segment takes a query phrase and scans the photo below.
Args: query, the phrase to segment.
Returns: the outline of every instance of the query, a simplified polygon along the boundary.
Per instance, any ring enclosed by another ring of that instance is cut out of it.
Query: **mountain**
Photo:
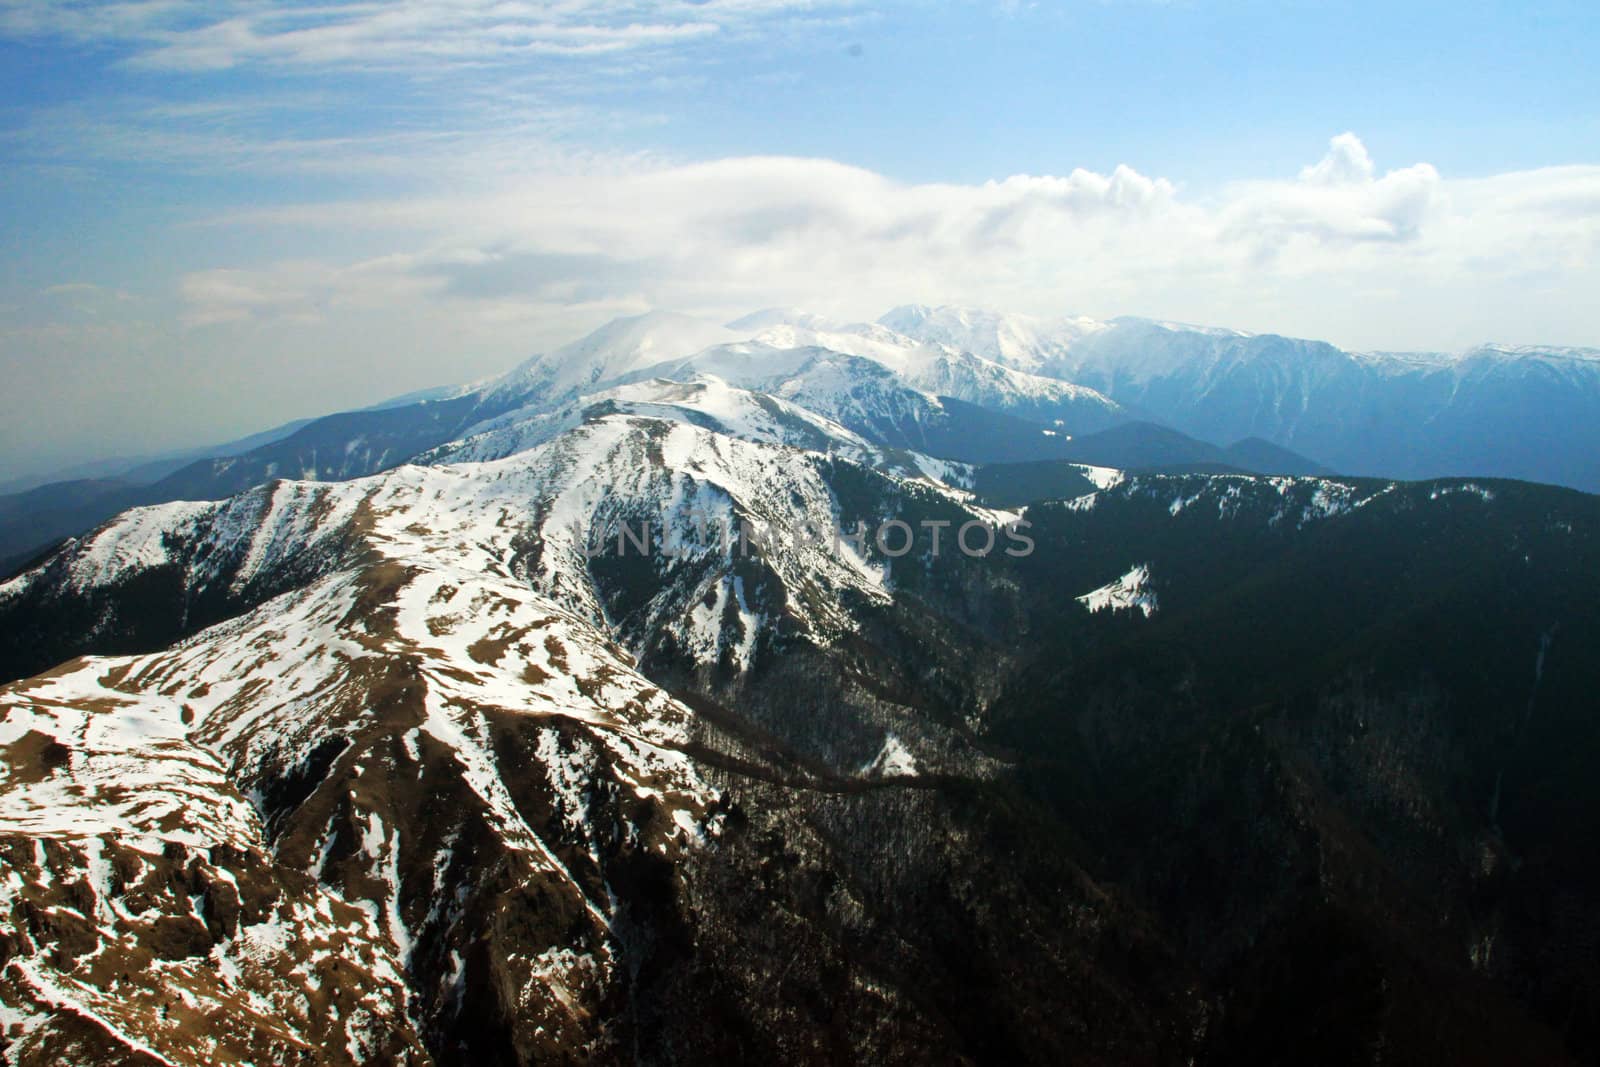
[[[50,542],[83,531],[124,509],[179,500],[219,500],[278,477],[329,480],[357,477],[398,466],[422,450],[453,438],[461,429],[507,402],[470,394],[446,400],[433,400],[389,408],[342,413],[312,420],[291,434],[238,455],[209,458],[191,463],[147,485],[119,486],[70,504],[61,502],[66,494],[57,486],[39,487],[25,497],[0,504],[0,554],[9,553],[8,571]],[[49,506],[33,506],[42,497]]]
[[[1306,458],[1253,438],[1222,448],[1159,425],[1134,421],[1094,434],[1074,438],[1064,446],[1069,458],[1078,463],[1129,470],[1180,468],[1211,468],[1221,472],[1231,470],[1263,474],[1324,475],[1333,473]]]
[[[1303,457],[1261,442],[1239,442],[1224,449],[1146,422],[1132,422],[1114,429],[1073,440],[1063,447],[1071,459],[1042,459],[1030,462],[997,462],[978,467],[968,479],[975,497],[991,507],[1022,507],[1039,502],[1087,498],[1108,478],[1119,481],[1126,469],[1169,474],[1228,474],[1301,475],[1318,478],[1332,473]]]
[[[179,500],[219,500],[278,477],[342,480],[380,472],[408,462],[427,450],[459,438],[466,430],[499,414],[537,401],[569,398],[580,384],[616,376],[637,363],[682,355],[727,336],[722,330],[683,316],[659,313],[617,320],[576,343],[531,360],[507,374],[467,387],[431,390],[364,409],[307,420],[258,441],[246,439],[238,451],[225,450],[188,463],[145,484],[96,483],[96,492],[85,492],[81,482],[39,487],[26,495],[0,499],[0,573],[10,573],[49,543],[84,531],[127,508]]]
[[[13,572],[51,543],[86,530],[126,508],[179,500],[220,499],[279,477],[344,480],[387,470],[489,428],[497,420],[542,414],[613,384],[661,372],[697,353],[739,342],[741,332],[680,315],[658,312],[614,321],[572,344],[533,358],[506,374],[466,387],[433,391],[363,410],[325,416],[240,452],[198,460],[144,485],[85,483],[43,487],[24,497],[0,498],[0,574]],[[927,408],[937,426],[927,433],[904,425],[874,440],[897,447],[919,447],[961,460],[1019,460],[1057,454],[1044,434],[1026,422],[1042,422],[1066,433],[1104,428],[1124,417],[1115,404],[1091,390],[1011,371],[967,354],[925,346],[881,328],[828,326],[810,316],[774,312],[755,316],[745,327],[773,366],[795,360],[779,352],[862,352],[882,369],[865,370],[869,376],[890,375],[897,385],[969,402],[956,416],[937,412],[938,400],[896,400],[903,408]],[[862,419],[894,422],[899,416],[863,412]],[[773,372],[759,367],[752,376],[764,383]],[[748,365],[735,381],[752,380]]]
[[[234,456],[269,445],[290,435],[311,420],[301,420],[221,445],[151,457],[125,458],[82,465],[75,471],[84,476],[26,479],[6,486],[0,496],[0,576],[10,573],[32,553],[55,540],[84,531],[110,516],[148,498],[144,488],[199,460]],[[168,499],[163,491],[155,497]]]
[[[105,1063],[139,1053],[183,1063],[259,1053],[263,1039],[314,1050],[320,1062],[621,1060],[634,1048],[679,1049],[672,1057],[915,1058],[934,1043],[983,1044],[1023,1047],[1035,1001],[1008,1005],[1011,973],[1042,990],[1074,989],[1080,1017],[1041,1046],[1048,1055],[1097,1046],[1080,1020],[1118,1017],[1123,1041],[1160,1049],[1177,1041],[1156,1021],[1188,1009],[1177,982],[1147,989],[1110,976],[1130,938],[1161,960],[1165,952],[1135,927],[1106,939],[1089,915],[1061,924],[1057,902],[1073,898],[1103,917],[1123,907],[1050,849],[999,865],[981,843],[1026,826],[1001,798],[940,790],[942,780],[985,782],[994,762],[973,746],[959,701],[997,683],[992,663],[916,662],[907,651],[970,648],[985,623],[896,610],[891,587],[954,604],[982,590],[957,562],[914,564],[792,535],[885,513],[952,523],[1005,518],[968,507],[963,491],[877,472],[834,455],[742,440],[678,420],[600,412],[555,438],[496,462],[414,467],[347,483],[276,483],[228,501],[135,510],[0,590],[9,674],[66,656],[93,655],[0,692],[9,732],[0,808],[12,909],[78,916],[21,924],[0,985],[18,1056]],[[679,551],[643,556],[598,552],[629,521],[653,521]],[[261,1020],[195,1042],[206,1016],[243,997]],[[981,998],[941,961],[960,956],[995,969],[995,994]],[[749,524],[784,535],[741,545],[697,536],[697,511],[713,531]],[[846,1023],[790,1011],[780,990],[851,1009]],[[959,923],[979,880],[1003,912]],[[203,792],[163,770],[177,758],[206,771]],[[930,868],[963,874],[947,888],[927,876]],[[39,863],[32,841],[62,841]]]
[[[1105,324],[1086,318],[1043,319],[966,307],[907,305],[893,309],[878,320],[879,324],[906,336],[968,352],[1010,368],[1034,374],[1049,374],[1053,365],[1065,359],[1072,346],[1083,337],[1105,330]]]
[[[1326,1035],[1315,1062],[1593,1062],[1600,1034],[1560,1004],[1595,1003],[1585,948],[1597,872],[1588,851],[1567,846],[1600,812],[1587,767],[1600,739],[1584,708],[1600,662],[1592,654],[1596,498],[1510,482],[1389,483],[1372,481],[1135,476],[1071,503],[1030,509],[1040,550],[1021,562],[1033,580],[1069,590],[1112,584],[1140,570],[1156,608],[1150,616],[1105,609],[1086,623],[1081,609],[1063,605],[1060,624],[994,711],[1035,787],[1106,862],[1095,868],[1162,912],[1190,961],[1213,960],[1232,988],[1210,1038],[1215,1062],[1274,1062],[1313,1031]]]
[[[422,463],[475,462],[503,458],[541,445],[601,415],[627,414],[686,423],[746,440],[823,452],[840,451],[876,465],[883,460],[868,441],[813,411],[769,394],[737,388],[717,377],[693,374],[674,380],[651,376],[582,396],[556,407],[534,403],[469,428],[459,440],[422,454]]]
[[[1587,844],[1600,829],[1600,732],[1591,713],[1600,667],[1600,496],[1482,475],[1416,481],[1332,475],[1281,438],[1355,448],[1415,444],[1417,464],[1492,428],[1521,427],[1569,461],[1595,355],[1584,351],[1484,349],[1462,356],[1354,355],[1314,343],[1126,319],[1106,324],[910,306],[868,325],[771,310],[722,327],[661,313],[620,321],[492,379],[329,417],[140,486],[59,485],[0,507],[0,520],[80,524],[0,584],[0,1052],[5,1063],[1071,1063],[1581,1064],[1600,1059],[1600,866]],[[1358,423],[1333,431],[1367,404],[1408,427],[1404,438]],[[1499,440],[1496,463],[1522,462],[1525,444]]]
[[[801,317],[812,325],[776,322],[770,313],[756,320],[764,324],[752,340],[780,349],[815,348],[860,357],[883,365],[907,386],[1052,426],[1067,433],[1096,432],[1128,418],[1117,403],[1091,389],[1023,371],[956,346],[915,339],[879,324],[821,325],[814,318]]]
[[[1141,417],[1211,442],[1257,438],[1311,457],[1340,472],[1412,479],[1448,475],[1523,478],[1600,492],[1600,349],[1483,346],[1458,355],[1431,353],[1352,353],[1323,342],[1137,319],[1092,323],[1085,320],[1036,320],[959,308],[908,308],[885,315],[884,324],[920,341],[956,344],[1004,358],[1009,364],[1092,388]]]
[[[1335,472],[1305,457],[1260,438],[1253,437],[1234,442],[1223,450],[1221,462],[1247,472],[1266,474],[1281,474],[1311,476],[1331,475]]]
[[[681,358],[712,346],[740,339],[738,333],[688,316],[665,312],[655,312],[614,320],[581,339],[546,355],[536,357],[482,389],[486,396],[568,396],[592,386],[610,382],[644,366]]]
[[[685,360],[649,367],[633,376],[636,381],[650,376],[680,381],[709,377],[788,402],[820,415],[877,445],[965,463],[1004,462],[1062,456],[1066,434],[1033,421],[947,396],[938,396],[907,386],[905,377],[877,360],[847,355],[824,347],[780,347],[761,341],[714,347]]]
[[[405,478],[355,495],[308,490],[275,498],[252,526],[227,509],[169,507],[112,528],[66,564],[74,581],[114,597],[122,568],[181,570],[187,583],[204,582],[218,556],[228,556],[233,594],[248,600],[252,568],[273,568],[278,552],[322,556],[320,577],[155,656],[76,660],[48,678],[0,691],[10,748],[35,762],[11,766],[0,799],[0,825],[11,842],[61,841],[48,852],[11,848],[6,910],[31,917],[10,939],[0,997],[28,1031],[11,1054],[88,1063],[141,1055],[175,1063],[303,1055],[322,1063],[428,1062],[431,1054],[548,1060],[600,1038],[586,1022],[619,980],[617,920],[652,870],[716,827],[712,793],[679,754],[690,713],[636,674],[611,642],[548,598],[457,553],[431,557],[413,533],[383,527],[387,502],[425,487]],[[378,523],[357,547],[350,524]],[[510,770],[544,767],[537,780]]]
[[[198,459],[239,454],[287,436],[311,420],[301,419],[223,444],[145,456],[120,457],[81,464],[51,473],[0,483],[0,498],[13,496],[49,484],[71,485],[96,482],[108,484],[148,484]]]
[[[978,499],[997,507],[1017,507],[1041,501],[1072,499],[1093,492],[1098,471],[1164,471],[1174,473],[1242,473],[1315,476],[1332,474],[1308,459],[1258,440],[1242,441],[1223,449],[1151,423],[1128,423],[1097,434],[1066,440],[1060,447],[1067,458],[981,465],[969,481]]]
[[[1206,443],[1258,441],[1252,450],[1215,463],[1253,470],[1335,470],[1403,479],[1446,475],[1515,477],[1600,491],[1600,350],[1485,346],[1461,355],[1345,352],[1325,343],[1136,319],[1032,318],[967,308],[907,305],[872,323],[841,324],[799,311],[772,308],[721,326],[662,311],[615,321],[572,344],[533,358],[508,374],[469,386],[426,391],[361,411],[331,415],[241,442],[173,471],[170,460],[115,476],[42,487],[27,497],[0,498],[0,573],[11,573],[48,546],[130,507],[181,499],[219,499],[276,477],[352,479],[412,461],[510,412],[558,406],[648,372],[673,376],[677,364],[713,349],[753,345],[789,366],[777,353],[828,352],[874,362],[906,389],[968,405],[953,417],[965,426],[924,437],[903,427],[884,439],[968,462],[1012,462],[1061,456],[1049,440],[1032,440],[1017,420],[1077,438],[1131,422],[1154,422]],[[729,381],[752,384],[743,371]],[[702,358],[701,371],[720,373]]]
[[[726,323],[726,328],[742,335],[749,335],[774,327],[793,326],[815,331],[833,331],[841,328],[841,324],[825,317],[796,308],[773,307],[760,310]]]

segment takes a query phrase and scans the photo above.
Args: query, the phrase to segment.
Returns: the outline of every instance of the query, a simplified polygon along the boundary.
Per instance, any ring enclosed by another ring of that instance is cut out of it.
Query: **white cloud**
[[[1600,340],[1600,313],[1578,310],[1577,295],[1594,280],[1600,209],[1600,168],[1562,168],[1474,181],[1449,181],[1425,163],[1380,173],[1356,136],[1334,137],[1324,158],[1288,180],[1236,182],[1209,196],[1186,196],[1176,183],[1120,167],[1108,175],[1079,170],[1065,176],[1020,176],[978,184],[908,184],[830,160],[761,157],[580,172],[550,171],[451,195],[282,208],[233,216],[230,221],[320,231],[345,227],[400,234],[389,269],[433,285],[424,294],[454,315],[471,316],[476,303],[547,308],[566,300],[720,313],[766,303],[822,305],[860,315],[906,299],[956,300],[1037,312],[1146,313],[1327,336],[1348,344],[1388,347],[1481,339],[1461,332],[1479,327],[1469,309],[1489,281],[1531,271],[1575,299],[1563,321],[1522,323],[1523,339]],[[1364,321],[1352,322],[1347,303],[1358,294],[1419,292],[1429,296],[1409,302],[1399,320],[1398,297],[1373,304]],[[354,286],[370,269],[358,263],[333,272]]]
[[[1372,180],[1375,173],[1375,166],[1365,146],[1354,133],[1346,132],[1331,139],[1328,153],[1319,163],[1302,169],[1300,176],[1301,181],[1306,184],[1332,186],[1364,184]]]
[[[1417,239],[1425,223],[1442,208],[1442,178],[1430,164],[1421,163],[1376,177],[1376,168],[1362,142],[1351,132],[1332,138],[1327,155],[1318,163],[1303,169],[1296,183],[1256,183],[1235,188],[1226,225],[1231,235],[1271,249],[1303,234],[1324,241],[1407,241]]]

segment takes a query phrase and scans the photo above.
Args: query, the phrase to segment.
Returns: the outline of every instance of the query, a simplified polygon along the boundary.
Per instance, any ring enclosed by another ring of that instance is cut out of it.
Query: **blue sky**
[[[781,302],[846,316],[874,316],[896,302],[965,302],[1036,314],[1143,314],[1312,336],[1359,348],[1460,348],[1483,340],[1600,345],[1600,63],[1600,7],[1591,3],[1134,2],[863,4],[822,0],[316,2],[152,0],[0,3],[0,478],[117,451],[150,451],[234,436],[286,419],[492,372],[613,316],[659,306],[717,317]]]

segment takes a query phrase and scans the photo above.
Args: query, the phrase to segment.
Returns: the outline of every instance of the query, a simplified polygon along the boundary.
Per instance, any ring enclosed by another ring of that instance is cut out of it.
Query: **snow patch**
[[[1118,579],[1074,599],[1086,606],[1091,613],[1107,610],[1138,610],[1146,617],[1152,616],[1158,609],[1158,599],[1150,584],[1150,572],[1148,564],[1142,564],[1134,567]]]
[[[894,733],[890,732],[885,735],[882,746],[876,756],[861,768],[861,775],[868,777],[882,778],[915,776],[918,772],[918,763],[910,750]]]

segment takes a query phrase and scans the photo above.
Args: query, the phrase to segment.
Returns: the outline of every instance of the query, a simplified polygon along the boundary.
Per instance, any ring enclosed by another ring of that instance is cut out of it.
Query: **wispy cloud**
[[[255,0],[3,0],[0,4],[0,33],[15,37],[55,37],[122,48],[128,65],[144,69],[182,71],[220,70],[248,65],[340,67],[401,70],[501,63],[539,56],[592,56],[667,48],[721,34],[740,34],[765,21],[792,14],[807,17],[854,6],[846,0],[669,0],[662,2],[610,2],[606,0],[401,0],[379,4],[368,0],[293,0],[284,3]]]
[[[784,47],[866,15],[852,0],[412,0],[0,0],[0,39],[66,45],[86,64],[114,68],[119,77],[37,104],[17,103],[0,129],[0,148],[13,164],[34,168],[135,168],[169,174],[315,175],[355,182],[426,176],[439,183],[559,166],[603,166],[595,142],[660,126],[669,120],[651,101],[703,88],[716,61],[764,47]],[[759,62],[736,77],[764,77]]]
[[[311,128],[323,105],[298,100],[265,98],[250,102],[163,103],[128,101],[63,104],[35,110],[0,137],[12,160],[30,166],[126,167],[166,175],[248,174],[258,177],[305,175],[360,180],[426,176],[437,182],[452,178],[479,178],[512,169],[573,165],[594,159],[594,153],[561,141],[567,131],[599,121],[593,110],[555,104],[528,107],[521,115],[505,111],[436,124],[397,128],[379,121],[350,122],[347,114],[337,128],[319,135],[296,127],[297,118]]]

